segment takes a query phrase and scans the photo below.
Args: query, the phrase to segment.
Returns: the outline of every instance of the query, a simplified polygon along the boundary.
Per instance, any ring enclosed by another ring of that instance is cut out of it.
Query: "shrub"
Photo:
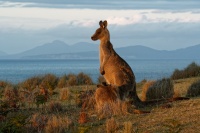
[[[63,75],[63,76],[59,78],[57,86],[58,88],[62,88],[67,87],[67,75]]]
[[[4,121],[1,121],[0,126],[0,133],[20,133],[25,132],[25,126],[27,123],[27,121],[28,115],[26,115],[22,113],[10,113],[10,115],[9,113]]]
[[[36,95],[35,98],[35,102],[38,108],[40,105],[44,105],[47,101],[47,97],[44,95],[38,94],[40,95]]]
[[[64,133],[70,130],[70,128],[72,125],[73,124],[71,120],[66,116],[56,116],[54,115],[52,116],[48,119],[47,124],[45,128],[45,132],[48,133]]]
[[[93,84],[93,82],[91,78],[89,77],[91,76],[87,76],[89,75],[82,73],[84,72],[82,72],[78,74],[77,77],[77,81],[78,85],[86,85],[84,84],[89,85]]]
[[[156,82],[154,81],[146,81],[143,86],[142,89],[142,94],[141,99],[142,101],[146,101],[147,100],[146,96],[148,89]]]
[[[189,88],[186,95],[188,97],[193,97],[200,96],[200,80],[198,80],[198,81],[193,83]]]
[[[8,82],[2,81],[0,81],[0,89],[4,89],[7,85],[12,85]]]
[[[16,108],[17,108],[17,102],[19,101],[18,96],[19,98],[18,94],[18,90],[16,89],[12,86],[6,86],[5,90],[3,94],[3,98],[2,98],[5,102],[6,100],[9,105],[9,107]]]
[[[198,65],[194,62],[193,62],[190,64],[184,69],[183,70],[175,69],[172,75],[171,76],[171,77],[173,80],[186,78],[200,76],[200,66]]]
[[[82,108],[83,109],[94,109],[95,100],[94,97],[94,91],[92,90],[87,90],[89,91],[85,91],[81,92],[81,93],[78,97],[78,98],[76,102],[80,108],[81,106]]]
[[[68,74],[67,77],[67,86],[73,86],[77,85],[77,79],[75,74]]]
[[[48,119],[49,118],[45,115],[43,115],[39,113],[36,113],[32,115],[29,121],[29,125],[26,127],[33,132],[40,132],[44,131],[44,129],[47,123]]]
[[[174,90],[172,81],[169,79],[163,78],[162,80],[158,80],[154,83],[146,90],[145,89],[143,93],[144,98],[145,97],[147,97],[144,99],[149,100],[153,100],[165,98],[172,98],[174,93]],[[145,94],[145,91],[147,91],[146,92],[146,96]]]
[[[36,89],[38,85],[39,86],[42,80],[42,77],[38,76],[33,76],[35,77],[32,77],[28,79],[21,83],[19,83],[19,85],[20,87],[25,89],[29,91],[31,91],[35,89],[35,87]]]
[[[42,81],[40,85],[41,87],[46,89],[50,91],[51,92],[56,88],[58,79],[55,75],[51,74],[49,74],[45,75],[42,79]]]
[[[49,111],[52,112],[59,112],[63,110],[63,108],[61,104],[62,103],[56,102],[51,102],[48,107],[49,107]]]
[[[70,90],[67,88],[62,88],[60,91],[60,100],[64,101],[62,100],[68,100],[69,99],[71,94],[70,95]]]

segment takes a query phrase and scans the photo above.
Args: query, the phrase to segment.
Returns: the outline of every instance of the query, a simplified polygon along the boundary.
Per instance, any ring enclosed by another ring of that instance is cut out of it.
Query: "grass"
[[[3,96],[0,100],[0,104],[2,108],[0,110],[0,132],[27,132],[31,133],[38,132],[56,132],[61,133],[65,132],[76,133],[94,133],[92,132],[101,133],[119,133],[163,133],[188,133],[186,132],[196,133],[200,128],[200,97],[194,97],[187,101],[176,101],[171,103],[167,103],[169,106],[169,108],[163,108],[163,105],[150,106],[141,109],[144,110],[151,111],[151,113],[143,114],[134,114],[133,112],[134,108],[130,104],[127,110],[130,113],[115,113],[115,115],[109,115],[104,118],[99,120],[97,113],[94,107],[90,107],[86,109],[82,109],[82,107],[78,105],[81,100],[80,95],[87,91],[96,89],[96,85],[80,85],[78,86],[72,86],[63,88],[56,88],[50,98],[46,101],[44,105],[37,107],[34,100],[31,107],[26,102],[22,107],[20,101],[21,100],[16,100],[19,107],[15,108],[6,106],[3,100]],[[173,80],[173,84],[174,88],[175,96],[185,96],[189,87],[196,81],[200,80],[200,76],[195,78],[189,78],[185,79]],[[137,93],[141,98],[142,88],[146,81],[141,81],[143,82],[138,83]]]

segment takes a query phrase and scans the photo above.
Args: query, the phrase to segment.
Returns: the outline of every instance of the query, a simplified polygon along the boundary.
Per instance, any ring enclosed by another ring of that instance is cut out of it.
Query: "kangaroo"
[[[104,77],[108,85],[109,84],[115,86],[117,86],[118,93],[121,100],[125,100],[132,101],[133,104],[137,106],[138,105],[142,103],[138,96],[136,92],[136,86],[135,77],[133,72],[131,68],[126,61],[119,56],[113,48],[113,46],[110,41],[110,35],[108,30],[107,27],[108,24],[106,20],[103,22],[101,21],[99,22],[100,28],[99,27],[91,38],[93,41],[100,40],[99,50],[100,64],[100,72]]]
[[[101,85],[97,85],[97,89],[98,88],[94,94],[96,103],[96,107],[98,111],[101,110],[102,106],[106,103],[111,103],[117,101],[118,97],[119,97],[118,94],[118,93],[115,87],[113,86],[108,85],[108,86]]]
[[[116,97],[122,100],[126,100],[137,107],[143,107],[146,105],[150,105],[156,103],[161,102],[164,100],[162,99],[154,101],[144,101],[144,102],[140,100],[136,92],[136,86],[135,77],[133,72],[131,68],[126,61],[119,56],[113,48],[113,46],[110,41],[110,35],[108,30],[107,27],[108,24],[106,20],[104,22],[100,21],[99,24],[100,26],[92,36],[91,38],[93,41],[100,40],[99,50],[100,64],[100,72],[104,77],[106,81],[107,84],[103,84],[105,88],[103,90],[101,85],[99,92],[101,91],[105,91],[105,93],[109,93],[108,90],[110,88],[115,90],[111,91],[117,93],[114,93]],[[189,100],[189,98],[185,97],[179,97],[175,98],[170,98],[163,101],[169,102],[171,102],[181,100]],[[115,100],[116,98],[113,97]],[[99,99],[94,98],[97,100]],[[106,85],[109,84],[109,86]]]

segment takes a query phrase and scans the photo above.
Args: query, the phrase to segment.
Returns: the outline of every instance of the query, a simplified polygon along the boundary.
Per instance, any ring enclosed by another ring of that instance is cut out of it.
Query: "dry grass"
[[[195,77],[197,78],[189,78],[177,80],[172,81],[175,83],[173,83],[174,85],[174,91],[175,95],[182,96],[186,96],[188,89],[191,85],[192,84],[197,81],[200,80],[200,77]]]
[[[142,88],[141,100],[144,101],[148,100],[147,99],[146,95],[148,90],[155,82],[156,81],[148,81],[146,82],[145,82]]]
[[[90,108],[86,111],[82,113],[82,107],[79,107],[76,102],[67,103],[60,100],[60,96],[51,96],[48,102],[46,104],[48,108],[51,105],[52,101],[59,101],[62,108],[60,111],[50,111],[43,108],[33,108],[29,109],[28,107],[18,108],[20,109],[16,111],[22,112],[24,114],[29,114],[26,124],[21,126],[28,132],[73,132],[104,133],[108,132],[125,133],[171,133],[175,132],[182,133],[198,133],[200,126],[200,97],[196,97],[191,99],[187,101],[180,101],[169,103],[170,108],[163,108],[163,105],[158,105],[146,107],[141,109],[144,110],[151,111],[151,113],[143,114],[133,114],[134,107],[124,102],[118,101],[109,104],[102,108],[102,113],[106,115],[100,121],[97,112],[94,108]],[[200,77],[194,78],[177,80],[173,81],[175,95],[185,96],[190,85],[200,79]],[[70,95],[71,99],[75,101],[80,98],[78,96],[83,92],[90,90],[95,90],[97,86],[75,86],[73,87],[69,87]],[[10,114],[15,115],[17,112],[11,111],[5,115],[0,113],[0,118],[2,117],[0,124],[0,133],[3,127],[12,126],[8,124]],[[91,97],[90,93],[85,97]],[[57,106],[53,106],[53,109],[58,107]],[[58,90],[60,94],[60,89],[58,89]],[[141,93],[141,90],[137,91]]]
[[[65,101],[63,100],[68,100],[70,97],[70,93],[69,88],[62,88],[60,91],[60,100]]]
[[[117,131],[119,127],[119,126],[115,119],[113,117],[111,118],[106,120],[106,133],[117,133]]]
[[[48,133],[62,133],[67,132],[69,131],[69,127],[72,126],[72,121],[66,116],[60,116],[52,115],[48,120],[46,125],[45,128],[45,132]]]
[[[200,96],[200,80],[197,81],[192,84],[191,85],[188,90],[186,96],[189,97],[193,97]]]
[[[124,128],[123,133],[132,133],[133,131],[132,122],[130,121],[126,121],[128,122],[124,122]]]
[[[52,101],[48,106],[49,111],[52,112],[59,112],[63,111],[63,107],[61,103],[59,102]]]
[[[47,115],[43,115],[40,113],[36,113],[32,115],[29,121],[30,124],[28,125],[28,129],[33,132],[39,132],[43,131],[45,127],[48,120],[48,119]]]
[[[123,101],[117,100],[118,101],[108,102],[104,103],[100,109],[99,107],[97,111],[98,113],[99,119],[106,118],[113,116],[117,116],[124,115],[128,114],[128,105],[127,103]]]

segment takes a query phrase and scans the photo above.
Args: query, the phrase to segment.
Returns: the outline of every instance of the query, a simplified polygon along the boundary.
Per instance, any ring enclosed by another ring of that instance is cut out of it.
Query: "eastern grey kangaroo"
[[[93,41],[100,40],[99,53],[100,51],[100,72],[104,77],[107,83],[108,84],[109,84],[116,87],[118,91],[119,96],[121,100],[125,100],[132,101],[133,104],[137,106],[137,105],[141,103],[141,101],[138,97],[137,93],[136,92],[136,86],[135,77],[133,72],[131,68],[126,61],[119,56],[115,51],[113,48],[113,46],[110,41],[110,35],[108,30],[107,27],[108,24],[106,20],[104,22],[100,21],[99,23],[100,27],[99,27],[91,38]]]

